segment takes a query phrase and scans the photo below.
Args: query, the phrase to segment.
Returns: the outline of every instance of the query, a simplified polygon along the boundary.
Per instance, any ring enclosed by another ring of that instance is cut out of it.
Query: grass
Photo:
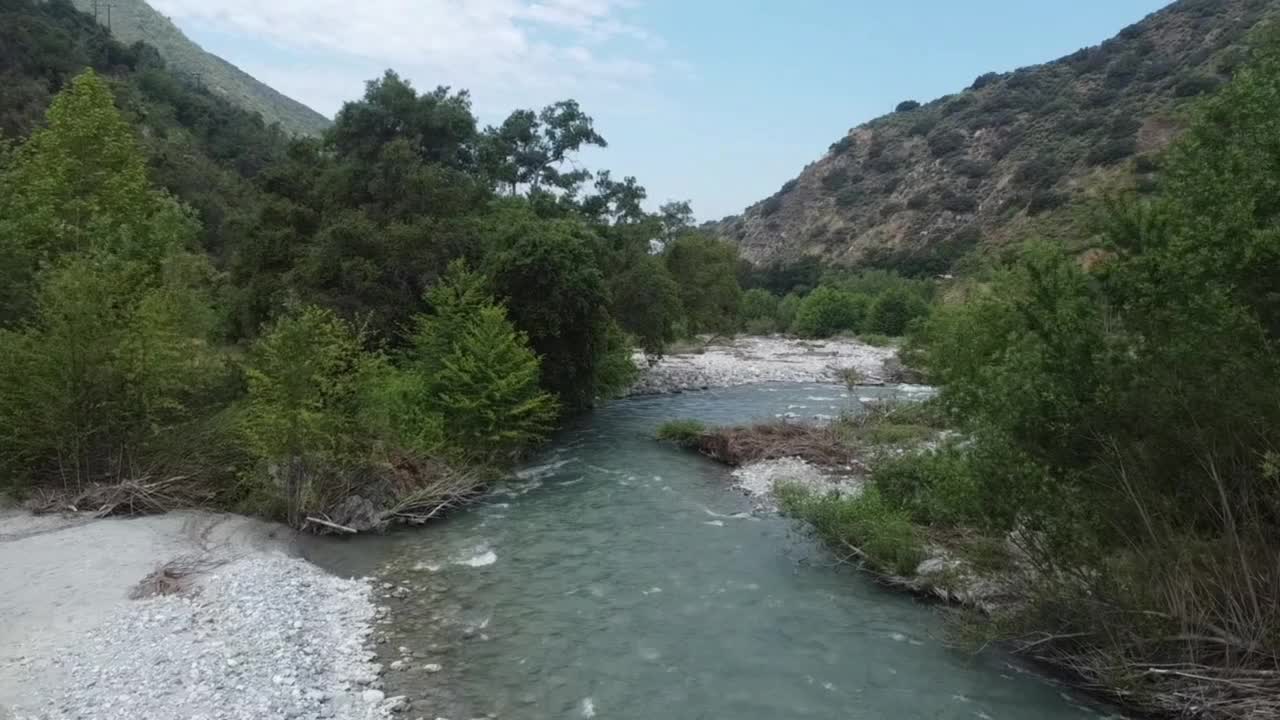
[[[900,577],[911,577],[925,557],[924,547],[918,531],[905,513],[892,509],[875,488],[869,486],[857,497],[819,496],[802,486],[782,483],[774,490],[782,511],[788,515],[808,523],[822,540],[845,560],[857,559],[867,563],[877,572]]]
[[[673,443],[684,448],[694,449],[698,448],[707,432],[707,428],[702,422],[688,419],[680,419],[666,422],[659,426],[656,432],[657,440]]]

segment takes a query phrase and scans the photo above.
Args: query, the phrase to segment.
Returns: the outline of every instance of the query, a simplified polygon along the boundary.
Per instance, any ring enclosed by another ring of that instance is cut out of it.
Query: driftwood
[[[305,522],[316,524],[342,532],[349,534],[357,534],[358,530],[345,526],[323,519],[312,516],[307,516]]]

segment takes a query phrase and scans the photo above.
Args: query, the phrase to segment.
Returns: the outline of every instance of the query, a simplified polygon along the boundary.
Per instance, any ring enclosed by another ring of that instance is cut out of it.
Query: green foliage
[[[538,359],[529,348],[526,339],[512,327],[503,308],[492,304],[470,314],[467,328],[453,341],[451,351],[436,360],[440,370],[423,378],[423,406],[439,414],[444,438],[451,452],[490,462],[507,461],[526,448],[546,439],[558,414],[555,398],[539,388],[540,368]],[[423,330],[429,335],[436,330],[428,319]]]
[[[684,318],[679,286],[661,258],[646,254],[635,258],[628,268],[610,279],[612,311],[621,327],[635,336],[641,348],[647,355],[660,356],[668,343],[677,339],[677,330]]]
[[[807,337],[824,338],[846,331],[857,331],[862,328],[870,301],[866,296],[851,293],[824,286],[817,289],[804,298],[797,312],[794,324],[794,331],[798,334]]]
[[[245,368],[248,392],[242,417],[242,428],[247,444],[264,463],[282,463],[304,458],[318,462],[341,463],[358,453],[367,440],[359,427],[362,375],[370,370],[371,358],[364,355],[358,331],[331,311],[314,307],[295,307],[272,324],[252,346]]]
[[[601,362],[608,359],[607,335],[611,323],[607,313],[607,295],[602,272],[594,251],[597,242],[589,227],[574,219],[546,221],[523,209],[511,208],[494,216],[485,226],[491,249],[485,262],[498,298],[506,306],[516,327],[527,334],[532,347],[542,360],[543,387],[557,394],[567,409],[581,409],[616,389],[599,373]]]
[[[780,484],[774,491],[784,512],[811,525],[819,536],[839,555],[864,559],[877,571],[888,574],[911,577],[925,556],[923,545],[916,530],[905,513],[892,509],[875,487],[868,487],[856,497],[818,496],[803,486]]]
[[[780,298],[762,288],[754,288],[743,293],[740,306],[740,319],[744,326],[750,325],[754,321],[768,320],[772,324],[778,317]]]
[[[660,425],[656,431],[656,436],[658,440],[670,442],[685,448],[694,448],[698,446],[707,431],[706,425],[698,420],[671,420]]]
[[[867,329],[873,332],[894,337],[902,336],[914,320],[926,316],[929,310],[925,301],[918,295],[901,288],[890,288],[881,293],[870,306],[865,325]]]
[[[779,331],[784,332],[793,331],[803,300],[799,294],[793,293],[789,293],[779,301],[777,312],[777,324]]]
[[[912,100],[907,100],[899,103],[895,108],[895,112],[909,112],[917,109],[921,107],[921,105],[918,101]]]
[[[914,522],[937,526],[982,526],[990,515],[983,503],[987,500],[969,455],[953,446],[945,446],[940,449],[918,453],[910,452],[878,461],[873,467],[872,480],[887,504],[909,514]]]
[[[695,334],[707,332],[718,333],[730,333],[737,327],[741,291],[736,275],[738,256],[736,246],[704,235],[693,233],[679,238],[665,249],[665,259],[667,267],[680,288],[681,299],[690,332]]]
[[[208,404],[227,375],[221,356],[209,346],[216,322],[209,303],[210,270],[204,258],[186,252],[198,229],[185,211],[147,186],[142,158],[101,79],[87,72],[51,107],[48,126],[23,146],[0,178],[0,251],[6,258],[5,330],[0,336],[4,359],[0,363],[0,423],[7,435],[0,445],[0,464],[18,481],[43,481],[57,476],[66,485],[134,474],[156,461],[154,449]]]

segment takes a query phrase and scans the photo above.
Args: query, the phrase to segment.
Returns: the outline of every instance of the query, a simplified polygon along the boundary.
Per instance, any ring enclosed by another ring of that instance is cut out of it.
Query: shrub
[[[970,107],[975,103],[973,95],[960,95],[944,104],[941,111],[942,117],[949,117]]]
[[[963,133],[957,130],[948,130],[931,133],[928,138],[928,144],[933,157],[943,157],[960,150],[966,145],[967,138]]]
[[[888,505],[908,514],[914,522],[929,525],[958,526],[981,526],[985,524],[985,498],[968,453],[948,444],[939,450],[893,456],[876,462],[872,468],[871,480]]]
[[[928,208],[932,203],[933,194],[929,191],[920,191],[910,196],[907,201],[906,205],[908,209],[915,210],[923,210]]]
[[[836,191],[846,186],[849,182],[849,173],[846,167],[836,167],[824,175],[821,181],[823,188],[829,191]]]
[[[1220,87],[1221,82],[1218,78],[1207,75],[1192,75],[1179,80],[1174,88],[1175,97],[1191,97],[1215,92]]]
[[[954,169],[957,174],[969,178],[983,178],[989,175],[993,167],[993,163],[987,160],[970,158],[965,158],[956,162]]]
[[[761,202],[761,216],[767,218],[777,213],[782,208],[783,204],[782,198],[778,195],[773,195]]]
[[[852,135],[847,135],[834,143],[829,147],[829,151],[835,155],[842,155],[850,152],[856,148],[856,141]]]
[[[847,209],[857,205],[864,195],[855,188],[850,187],[842,190],[836,195],[835,200],[836,205],[841,208]]]
[[[932,115],[925,115],[916,120],[909,128],[907,133],[911,136],[926,136],[936,128],[939,122],[938,118]]]
[[[1096,165],[1114,164],[1136,153],[1137,143],[1135,138],[1129,137],[1127,138],[1115,138],[1107,140],[1093,147],[1088,154],[1086,159],[1089,164]]]
[[[976,90],[981,89],[991,84],[1000,78],[1000,74],[996,72],[989,72],[978,76],[971,85],[969,89]]]
[[[895,108],[895,112],[909,112],[920,108],[921,104],[917,101],[913,100],[906,100],[899,103]]]
[[[880,294],[871,305],[866,324],[868,329],[874,332],[896,337],[904,334],[912,321],[925,316],[928,312],[928,305],[919,296],[900,288],[892,288]]]
[[[780,299],[765,289],[757,288],[744,292],[739,308],[740,318],[744,324],[754,321],[765,319],[772,321],[777,317]]]
[[[684,448],[694,448],[698,447],[707,431],[707,427],[701,421],[687,419],[664,422],[656,431],[656,439],[667,442],[671,442]]]
[[[924,558],[924,547],[906,512],[893,510],[874,487],[868,487],[857,497],[818,496],[806,488],[792,484],[779,484],[774,490],[783,512],[812,526],[817,535],[839,556],[863,559],[879,572],[901,576],[911,576]]]
[[[1049,189],[1038,189],[1032,193],[1027,205],[1027,210],[1032,216],[1055,209],[1067,203],[1068,195]]]
[[[824,286],[816,289],[804,299],[798,310],[795,322],[795,332],[803,336],[819,338],[829,337],[843,331],[857,331],[861,326],[865,317],[869,301],[865,296],[848,293]]]
[[[957,213],[972,213],[977,209],[978,203],[972,196],[958,194],[951,190],[947,190],[941,196],[940,203],[943,209]]]
[[[778,305],[777,312],[777,322],[778,330],[782,332],[793,332],[796,319],[803,301],[802,297],[795,293],[789,293],[781,299]]]

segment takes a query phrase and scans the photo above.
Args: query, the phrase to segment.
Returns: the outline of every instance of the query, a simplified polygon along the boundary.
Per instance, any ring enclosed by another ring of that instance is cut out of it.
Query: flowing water
[[[850,568],[834,566],[826,552],[786,518],[752,513],[752,502],[730,488],[726,468],[652,440],[654,428],[667,419],[693,417],[714,423],[734,423],[789,414],[807,417],[859,410],[859,399],[897,394],[896,390],[867,388],[852,392],[828,385],[772,385],[621,401],[592,413],[561,433],[548,452],[484,504],[423,529],[309,546],[311,559],[342,573],[373,574],[412,590],[404,600],[391,599],[383,663],[409,656],[408,670],[387,672],[387,693],[407,695],[415,702],[407,717],[547,719],[551,718],[773,720],[780,718],[1066,720],[1101,716],[1052,685],[991,652],[976,656],[944,647],[937,612],[924,603],[880,587]]]

